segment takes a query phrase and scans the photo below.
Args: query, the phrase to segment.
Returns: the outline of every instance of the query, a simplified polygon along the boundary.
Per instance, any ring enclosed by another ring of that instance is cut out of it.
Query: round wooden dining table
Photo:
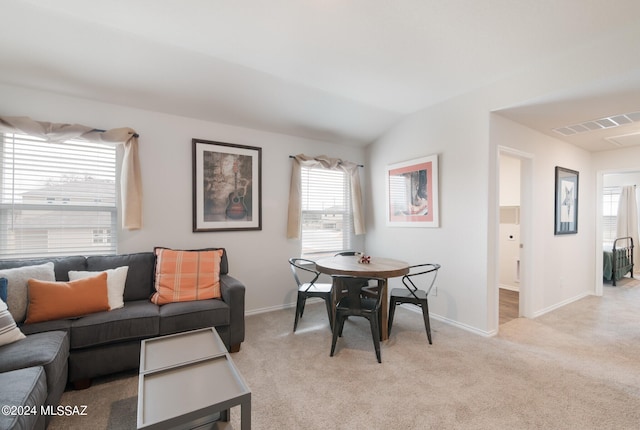
[[[319,272],[330,275],[354,276],[364,278],[377,278],[381,296],[381,318],[380,322],[381,336],[381,340],[388,340],[388,301],[387,286],[389,278],[402,276],[409,273],[409,263],[402,261],[393,259],[371,256],[369,263],[359,263],[361,256],[355,256],[338,256],[323,258],[316,261],[316,268]],[[335,310],[335,302],[333,307]]]

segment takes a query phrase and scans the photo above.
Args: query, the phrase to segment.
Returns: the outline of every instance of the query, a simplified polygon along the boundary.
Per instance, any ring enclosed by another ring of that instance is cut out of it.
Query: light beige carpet
[[[309,305],[296,333],[292,333],[294,309],[246,317],[247,337],[240,352],[232,356],[252,391],[252,421],[254,429],[633,429],[640,428],[640,281],[622,281],[619,287],[605,287],[605,297],[589,297],[533,320],[517,319],[501,326],[499,336],[484,338],[432,319],[433,345],[428,345],[421,316],[407,309],[398,309],[391,338],[382,345],[382,364],[377,364],[367,320],[350,317],[345,326],[343,338],[339,339],[335,357],[329,357],[331,338],[324,306],[320,304]],[[106,429],[135,428],[136,375],[131,373],[95,382],[89,390],[68,392],[63,395],[62,405],[88,405],[88,417],[55,417],[49,429]],[[239,430],[239,408],[233,408],[230,427]]]

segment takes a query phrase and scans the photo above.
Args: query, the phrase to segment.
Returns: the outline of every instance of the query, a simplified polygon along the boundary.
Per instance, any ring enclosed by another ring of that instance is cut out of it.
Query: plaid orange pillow
[[[175,250],[164,248],[156,248],[155,292],[151,298],[152,302],[159,305],[175,302],[190,301],[217,298],[221,298],[220,283],[220,264],[223,250],[207,250],[195,251]]]

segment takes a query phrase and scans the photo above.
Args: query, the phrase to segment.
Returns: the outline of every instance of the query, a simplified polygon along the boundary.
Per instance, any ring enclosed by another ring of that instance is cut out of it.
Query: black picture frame
[[[262,148],[244,145],[198,139],[193,138],[192,143],[193,167],[193,232],[256,230],[262,230],[261,184],[262,164]]]
[[[578,230],[579,176],[579,172],[574,170],[556,166],[555,169],[555,210],[554,235],[577,234]]]

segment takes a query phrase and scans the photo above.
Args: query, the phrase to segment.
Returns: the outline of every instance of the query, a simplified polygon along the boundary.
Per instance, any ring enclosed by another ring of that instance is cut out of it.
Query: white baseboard
[[[499,287],[501,289],[503,289],[511,291],[519,292],[519,287],[515,286],[505,285],[504,284],[500,284]]]
[[[489,337],[493,336],[497,334],[497,330],[489,331],[480,330],[474,327],[465,324],[455,320],[450,319],[434,313],[430,312],[429,314],[430,318],[434,319],[439,321],[453,326],[475,334],[485,337]],[[408,305],[399,305],[404,308],[416,313],[422,315],[422,311],[420,307]]]
[[[490,337],[497,334],[497,330],[487,332],[454,320],[452,320],[434,313],[430,311],[430,317],[434,319],[484,337]],[[279,305],[246,311],[245,316],[255,315],[270,312],[293,308],[297,305],[294,302],[289,304]],[[399,305],[405,308],[421,315],[422,310],[418,307],[409,305]],[[322,302],[322,299],[317,298],[307,299],[307,303]]]
[[[245,311],[245,316],[257,315],[259,314],[277,311],[295,307],[297,305],[294,303],[291,304],[279,305],[274,306],[256,309],[249,311]]]
[[[430,317],[437,320],[456,327],[475,334],[485,337],[491,337],[497,335],[497,330],[489,331],[481,330],[477,328],[467,325],[458,321],[452,320],[430,312]]]
[[[490,337],[495,336],[498,332],[498,330],[485,331],[465,324],[455,320],[450,319],[434,313],[430,311],[430,317],[434,319],[475,334],[485,337]],[[585,292],[549,307],[536,312],[534,314],[533,318],[540,316],[559,308],[588,296],[592,294]],[[270,312],[292,308],[296,306],[296,302],[287,304],[279,305],[246,311],[245,316],[255,315]],[[404,308],[421,315],[422,310],[418,307],[409,305],[400,305]],[[317,298],[308,299],[307,303],[322,302],[322,299]]]
[[[245,316],[255,315],[265,313],[297,307],[295,302],[293,303],[285,304],[268,307],[256,309],[249,311],[245,311]],[[305,302],[308,304],[320,303],[324,301],[323,299],[319,298],[310,298]]]
[[[587,292],[585,292],[578,295],[551,306],[538,311],[534,313],[534,318],[538,317],[552,311],[562,307],[579,300],[585,297],[593,295]]]

